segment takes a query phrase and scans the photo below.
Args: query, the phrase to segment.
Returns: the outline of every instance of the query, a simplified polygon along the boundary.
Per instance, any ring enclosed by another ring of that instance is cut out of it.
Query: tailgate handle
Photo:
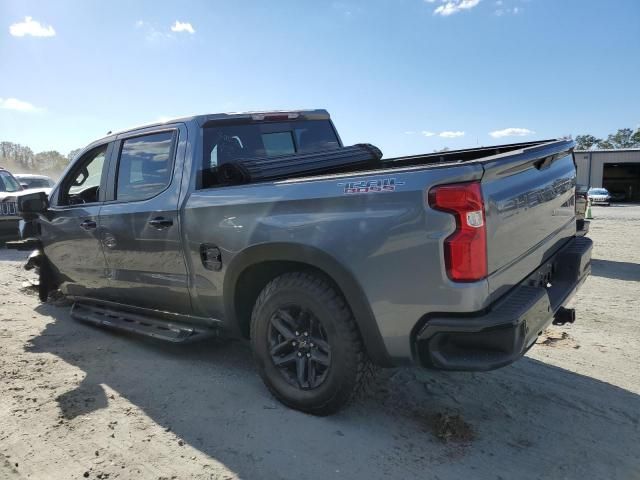
[[[541,170],[548,168],[551,164],[557,157],[558,156],[552,155],[548,155],[550,156],[545,157],[534,162],[534,165],[536,169]]]

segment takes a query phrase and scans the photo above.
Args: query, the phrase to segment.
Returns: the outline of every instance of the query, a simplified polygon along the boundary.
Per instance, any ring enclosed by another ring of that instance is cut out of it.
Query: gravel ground
[[[578,319],[573,326],[549,329],[526,358],[502,370],[480,374],[431,372],[413,368],[383,372],[373,394],[333,417],[317,418],[287,409],[272,399],[258,377],[246,343],[209,340],[185,345],[168,345],[149,339],[102,330],[71,320],[68,305],[40,304],[33,290],[22,286],[29,274],[21,269],[23,255],[0,249],[0,479],[187,479],[400,478],[407,479],[640,478],[640,333],[637,316],[640,311],[640,206],[594,207],[590,235],[595,241],[593,274],[573,301]]]

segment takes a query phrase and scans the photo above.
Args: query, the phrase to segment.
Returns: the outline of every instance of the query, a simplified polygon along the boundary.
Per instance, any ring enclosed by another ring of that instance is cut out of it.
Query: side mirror
[[[27,189],[29,188],[27,183],[20,183],[20,184],[23,189]]]
[[[43,192],[37,192],[33,193],[27,194],[17,196],[17,206],[19,215],[26,219],[31,219],[36,218],[38,214],[43,213],[47,210],[49,206],[48,195]]]

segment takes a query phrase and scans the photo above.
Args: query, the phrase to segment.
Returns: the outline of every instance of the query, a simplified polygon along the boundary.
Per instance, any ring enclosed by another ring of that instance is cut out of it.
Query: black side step
[[[75,302],[71,310],[71,316],[75,319],[97,325],[140,334],[175,343],[179,343],[202,338],[211,334],[216,334],[215,330],[207,330],[187,324],[178,324],[165,320],[108,308],[101,306]]]

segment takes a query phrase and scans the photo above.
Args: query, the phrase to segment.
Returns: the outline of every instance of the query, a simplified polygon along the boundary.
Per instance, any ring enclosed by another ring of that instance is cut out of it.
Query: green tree
[[[636,141],[635,143],[634,139],[637,135],[630,128],[622,128],[624,129],[619,129],[616,133],[608,135],[606,140],[602,141],[598,143],[599,148],[608,149],[617,149],[632,148],[640,145]]]
[[[576,136],[575,140],[577,145],[575,146],[579,150],[589,150],[598,145],[602,140],[595,137],[595,136],[588,134],[580,135]]]
[[[68,163],[68,158],[57,151],[44,151],[46,152],[41,152],[35,155],[35,170],[42,173],[51,172],[59,172],[65,168]]]
[[[68,162],[70,162],[74,160],[78,153],[79,153],[83,150],[80,148],[72,150],[67,154],[67,158]]]

